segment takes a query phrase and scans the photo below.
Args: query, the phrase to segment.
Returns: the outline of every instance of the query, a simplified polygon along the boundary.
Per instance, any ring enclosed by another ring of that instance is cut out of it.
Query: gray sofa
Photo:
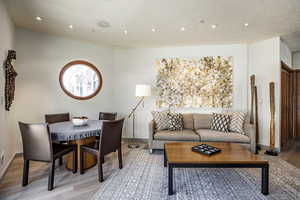
[[[197,142],[232,142],[237,143],[248,144],[250,150],[254,153],[256,152],[256,138],[255,125],[246,123],[245,122],[244,131],[245,134],[236,133],[232,132],[227,133],[211,130],[209,128],[209,121],[212,115],[210,114],[183,114],[183,121],[184,129],[181,131],[172,131],[166,130],[160,131],[156,131],[155,123],[152,119],[149,124],[149,138],[148,143],[151,154],[153,149],[163,149],[164,143],[169,142],[186,142],[190,141]]]

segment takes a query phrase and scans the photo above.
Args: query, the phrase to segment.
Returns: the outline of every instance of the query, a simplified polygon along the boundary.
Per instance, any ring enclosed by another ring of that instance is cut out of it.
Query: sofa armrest
[[[152,146],[153,140],[153,136],[155,132],[155,125],[154,120],[151,120],[148,125],[148,129],[149,133],[147,134],[149,134],[148,141],[148,147],[150,151],[151,154],[152,152]]]
[[[256,128],[255,124],[252,124],[249,123],[245,124],[245,129],[244,127],[245,133],[250,139],[250,150],[251,152],[256,154],[257,152],[257,143],[256,139],[257,141],[256,134]]]

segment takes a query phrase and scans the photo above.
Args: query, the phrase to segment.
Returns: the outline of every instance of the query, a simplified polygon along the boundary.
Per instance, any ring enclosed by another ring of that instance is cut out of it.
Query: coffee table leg
[[[262,184],[261,186],[262,194],[267,195],[269,194],[269,165],[267,165],[263,167],[262,170]]]
[[[173,169],[172,165],[169,164],[168,169],[168,193],[169,195],[173,195]]]

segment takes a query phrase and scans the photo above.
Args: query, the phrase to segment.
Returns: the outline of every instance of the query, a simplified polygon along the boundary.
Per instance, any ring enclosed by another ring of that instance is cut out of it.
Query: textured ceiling
[[[292,50],[300,50],[300,0],[5,0],[7,6],[17,26],[37,31],[77,38],[110,45],[128,47],[140,47],[177,46],[207,44],[217,44],[240,43],[251,42],[268,38],[275,36],[283,36],[284,41],[286,41]],[[96,24],[102,20],[109,22],[110,28],[101,28]],[[35,16],[39,16],[43,17],[43,21],[39,22],[35,20]],[[211,28],[211,24],[219,24],[215,30]],[[249,22],[249,27],[244,27],[245,22]],[[73,29],[68,28],[69,23],[73,25]],[[185,27],[185,31],[180,31],[180,27]],[[156,32],[151,31],[152,28],[157,28]],[[124,34],[124,30],[128,31],[127,35]],[[206,23],[199,23],[202,19]]]

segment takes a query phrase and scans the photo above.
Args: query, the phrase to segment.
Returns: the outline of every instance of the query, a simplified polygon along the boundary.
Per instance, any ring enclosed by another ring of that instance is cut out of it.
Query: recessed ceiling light
[[[180,31],[181,29],[181,31],[185,31],[185,27],[181,27]]]
[[[200,20],[200,23],[203,23],[201,24],[205,23],[205,20]]]
[[[249,23],[244,23],[244,26],[247,27],[249,26]]]
[[[73,29],[73,25],[71,25],[67,26],[71,29]]]
[[[156,29],[154,28],[151,29],[152,32],[156,32]]]
[[[35,20],[36,19],[38,21],[42,21],[42,18],[40,16],[36,16]]]
[[[123,31],[126,36],[128,33],[128,32],[129,31],[125,30]]]
[[[211,25],[212,28],[215,29],[217,28],[217,24],[215,24]]]
[[[106,28],[110,27],[110,23],[106,21],[102,20],[101,22],[100,20],[97,24],[98,26],[102,28]]]

